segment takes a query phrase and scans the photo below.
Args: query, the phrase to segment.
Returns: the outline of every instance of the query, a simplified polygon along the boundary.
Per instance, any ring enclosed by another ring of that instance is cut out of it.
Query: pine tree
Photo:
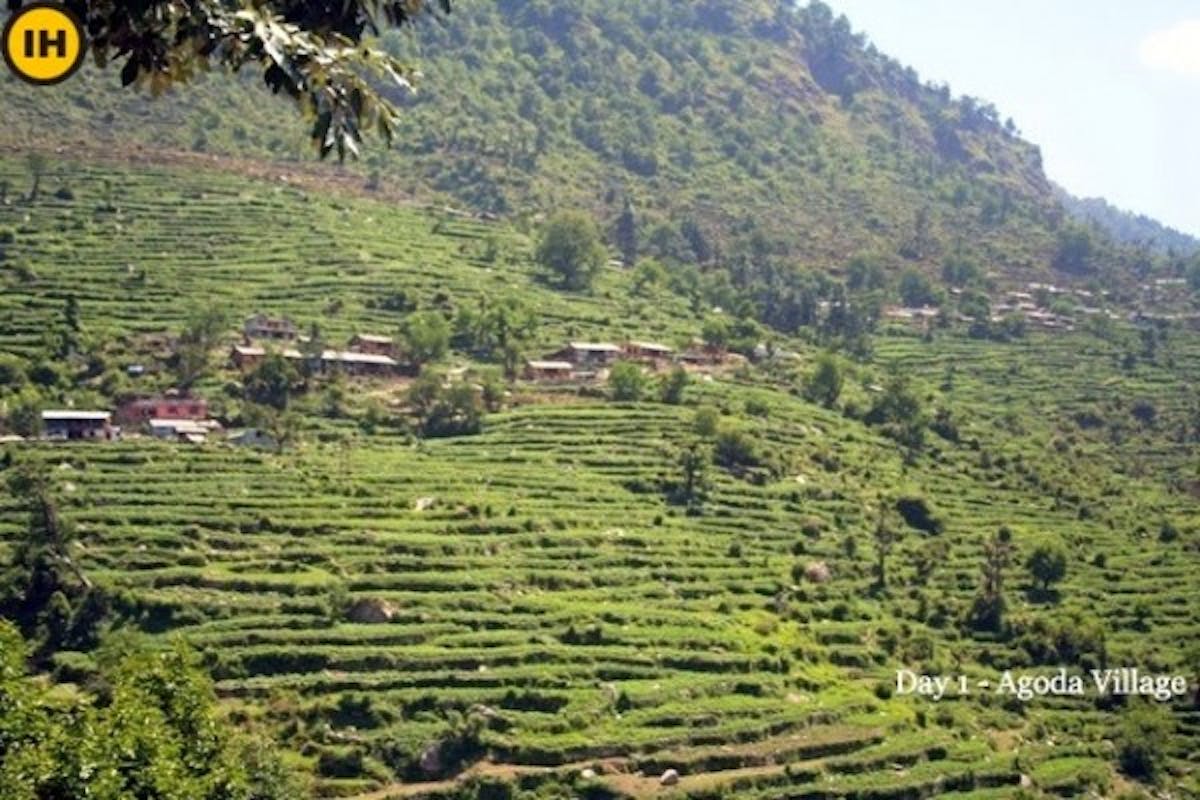
[[[616,228],[616,235],[617,245],[622,255],[622,260],[625,266],[632,266],[636,263],[638,254],[637,219],[631,199],[626,196],[623,210],[617,221]]]

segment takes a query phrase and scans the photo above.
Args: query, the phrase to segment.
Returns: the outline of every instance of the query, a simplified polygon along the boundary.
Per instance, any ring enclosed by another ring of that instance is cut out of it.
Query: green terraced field
[[[394,400],[396,388],[370,383],[332,420],[305,404],[304,442],[283,454],[137,440],[100,445],[8,444],[6,452],[51,462],[81,536],[79,559],[92,578],[113,591],[124,628],[146,632],[158,644],[178,635],[201,652],[234,719],[271,733],[321,796],[491,796],[503,782],[546,796],[654,795],[664,769],[680,772],[677,795],[701,798],[1017,797],[1020,791],[1070,794],[1121,789],[1112,742],[1121,711],[1093,697],[1020,702],[986,695],[935,702],[891,694],[896,668],[990,676],[1007,666],[1037,669],[1018,641],[964,632],[959,623],[977,589],[984,541],[1003,525],[1012,528],[1019,557],[1050,535],[1063,539],[1072,557],[1055,605],[1035,597],[1019,560],[1008,572],[1009,618],[1067,619],[1083,613],[1103,625],[1108,664],[1183,671],[1183,646],[1200,637],[1200,509],[1193,414],[1200,382],[1200,335],[1175,330],[1153,360],[1122,368],[1122,344],[1082,333],[997,344],[944,331],[930,341],[897,332],[875,338],[873,361],[854,365],[845,404],[863,408],[889,368],[912,376],[929,406],[953,413],[959,441],[935,437],[914,460],[860,419],[802,401],[798,380],[817,351],[804,341],[782,341],[801,362],[751,367],[692,384],[682,406],[612,403],[593,393],[514,386],[513,401],[476,436],[418,441],[387,426],[367,434],[356,417],[366,393]],[[426,308],[453,308],[499,292],[515,291],[537,305],[537,348],[552,349],[567,338],[683,340],[699,332],[700,319],[679,297],[630,292],[626,274],[609,269],[592,295],[556,293],[537,279],[526,234],[510,228],[218,175],[61,165],[75,198],[0,207],[0,224],[16,231],[0,271],[3,351],[36,358],[68,295],[78,298],[85,340],[111,369],[155,357],[145,337],[177,330],[195,304],[215,300],[239,314],[284,313],[342,339],[357,331],[394,332],[403,317],[378,302],[396,292]],[[770,478],[748,481],[716,467],[703,515],[688,516],[658,491],[703,404],[744,427],[779,466]],[[944,525],[936,536],[906,527],[889,560],[889,591],[875,590],[873,531],[880,497],[925,497]],[[1174,703],[1167,783],[1180,797],[1200,791],[1200,710],[1183,698]],[[420,764],[430,745],[469,739],[473,746],[463,781]],[[0,502],[0,534],[11,544],[25,524],[9,497]],[[352,622],[342,610],[358,600],[388,611],[386,623]],[[66,681],[87,676],[88,656],[59,654],[56,675]],[[795,569],[819,560],[831,568],[829,583],[806,582]],[[105,388],[63,389],[59,401],[102,402]],[[1129,412],[1139,398],[1154,402],[1155,421],[1140,425]],[[206,380],[201,391],[221,399],[233,373]],[[19,183],[21,166],[0,161],[0,173]],[[1075,421],[1087,410],[1106,422],[1087,429]],[[1180,531],[1172,540],[1158,535],[1165,521]]]

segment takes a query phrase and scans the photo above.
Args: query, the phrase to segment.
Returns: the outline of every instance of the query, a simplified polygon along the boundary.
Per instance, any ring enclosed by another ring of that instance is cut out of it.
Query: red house
[[[121,404],[117,411],[117,420],[124,425],[135,425],[147,423],[154,419],[187,420],[205,420],[208,416],[207,402],[203,398],[181,395],[177,393],[168,393],[162,396],[133,398]]]

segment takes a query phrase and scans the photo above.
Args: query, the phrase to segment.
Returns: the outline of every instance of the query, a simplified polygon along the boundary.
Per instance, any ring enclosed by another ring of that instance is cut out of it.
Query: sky
[[[1200,3],[1195,0],[825,0],[836,12],[842,13],[883,52],[916,69],[923,80],[948,84],[956,95],[969,94],[993,103],[1003,118],[1012,117],[1025,138],[1041,146],[1048,177],[1080,197],[1103,197],[1120,208],[1149,216],[1180,230],[1200,237]]]

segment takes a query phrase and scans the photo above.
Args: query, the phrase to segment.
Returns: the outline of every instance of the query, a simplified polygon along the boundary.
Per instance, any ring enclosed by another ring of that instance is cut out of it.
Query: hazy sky
[[[948,83],[955,94],[970,94],[994,103],[1003,117],[1012,117],[1026,138],[1041,146],[1048,176],[1078,196],[1102,196],[1119,207],[1149,215],[1183,231],[1200,236],[1200,3],[1195,0],[826,0],[884,52],[915,68],[923,79]]]

